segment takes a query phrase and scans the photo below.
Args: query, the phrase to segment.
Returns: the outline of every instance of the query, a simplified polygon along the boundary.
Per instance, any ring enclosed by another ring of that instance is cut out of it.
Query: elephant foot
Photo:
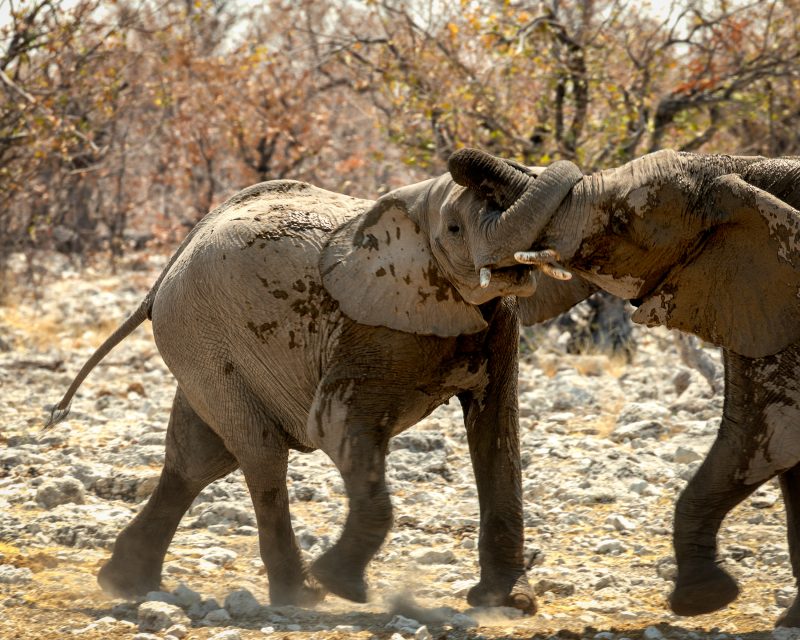
[[[800,627],[800,596],[797,596],[791,606],[784,610],[778,618],[775,625],[777,627]]]
[[[312,607],[324,600],[326,593],[326,589],[312,577],[309,577],[304,580],[303,584],[298,587],[288,588],[274,587],[270,584],[270,603],[276,606],[291,605],[303,607]]]
[[[737,598],[739,594],[739,588],[735,580],[715,563],[710,562],[689,572],[689,578],[682,578],[687,572],[679,571],[675,588],[669,598],[669,604],[671,609],[675,614],[683,616],[693,616],[709,613],[725,607]]]
[[[368,588],[363,576],[363,571],[343,564],[339,559],[339,555],[335,553],[335,546],[318,558],[311,567],[311,572],[314,578],[328,591],[338,596],[357,603],[366,603],[368,599],[367,594]]]
[[[527,577],[524,575],[517,579],[510,591],[497,586],[496,582],[490,586],[483,580],[469,590],[467,597],[467,603],[474,607],[486,607],[501,606],[515,608],[529,615],[535,614],[537,607],[534,593],[528,582]]]
[[[97,578],[98,584],[104,592],[115,597],[126,598],[131,598],[144,595],[151,591],[158,591],[161,583],[161,577],[160,566],[155,570],[148,571],[146,567],[135,563],[126,565],[117,561],[113,557],[100,568]]]

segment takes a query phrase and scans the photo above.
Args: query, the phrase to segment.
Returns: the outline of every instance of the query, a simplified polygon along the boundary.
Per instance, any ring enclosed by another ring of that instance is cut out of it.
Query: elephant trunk
[[[536,178],[519,166],[474,149],[463,149],[452,155],[447,164],[454,181],[494,201],[499,207],[499,211],[486,210],[479,223],[479,247],[474,247],[474,260],[477,269],[489,266],[498,266],[499,256],[510,256],[516,251],[528,250],[536,241],[557,210],[562,201],[572,188],[583,176],[582,172],[570,161],[557,161],[547,168]]]

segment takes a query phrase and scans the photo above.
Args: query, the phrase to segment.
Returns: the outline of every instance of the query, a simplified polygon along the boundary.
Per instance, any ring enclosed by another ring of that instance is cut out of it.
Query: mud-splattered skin
[[[786,504],[790,552],[794,575],[800,585],[800,212],[800,160],[682,154],[662,150],[621,167],[584,177],[555,211],[529,211],[530,216],[549,219],[538,237],[518,231],[519,246],[498,248],[498,264],[510,264],[516,251],[555,249],[568,269],[593,284],[638,305],[634,320],[652,326],[660,324],[690,332],[723,347],[726,380],[724,411],[718,437],[707,457],[676,503],[674,538],[679,575],[669,603],[676,613],[693,616],[726,606],[739,594],[735,581],[716,564],[716,539],[724,515],[767,480],[779,475]],[[800,595],[777,624],[800,627]],[[542,229],[541,220],[531,225]]]
[[[100,359],[149,315],[158,348],[179,384],[169,424],[164,468],[158,486],[145,507],[116,540],[113,553],[98,575],[101,586],[114,594],[141,594],[159,587],[163,557],[183,513],[205,485],[239,467],[243,472],[255,507],[261,554],[268,573],[271,602],[302,604],[317,601],[326,590],[358,602],[367,598],[364,571],[391,526],[392,512],[384,468],[389,437],[409,427],[454,395],[462,404],[480,504],[480,581],[467,595],[472,605],[510,605],[532,613],[535,601],[525,578],[517,410],[518,296],[533,292],[532,269],[520,266],[499,275],[488,289],[480,286],[469,252],[468,220],[476,218],[485,203],[445,176],[392,192],[376,202],[358,200],[293,181],[263,183],[242,192],[204,218],[184,241],[143,303],[85,364],[53,417],[63,419],[75,389]],[[304,566],[291,527],[286,481],[288,450],[325,450],[343,474],[350,510],[340,540],[308,569]],[[549,297],[550,316],[574,304],[575,294],[562,301]]]

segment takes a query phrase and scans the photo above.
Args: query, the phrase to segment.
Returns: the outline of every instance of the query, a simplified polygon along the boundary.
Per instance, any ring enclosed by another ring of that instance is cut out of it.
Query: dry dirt
[[[432,444],[428,452],[406,446],[389,455],[397,526],[370,568],[373,602],[361,606],[330,596],[316,610],[264,607],[254,618],[235,618],[221,626],[187,625],[189,639],[207,639],[226,631],[233,638],[367,638],[414,637],[413,633],[387,627],[397,611],[425,623],[433,638],[642,638],[772,638],[772,625],[793,582],[786,554],[783,508],[776,485],[769,485],[727,518],[721,538],[722,558],[741,582],[742,597],[726,610],[692,619],[673,617],[666,608],[671,552],[669,534],[672,505],[696,462],[690,452],[703,453],[710,443],[721,402],[699,375],[683,368],[667,332],[640,333],[640,349],[632,365],[598,356],[571,356],[560,351],[543,333],[536,353],[527,353],[520,373],[528,549],[540,551],[529,578],[542,589],[537,616],[517,619],[507,610],[470,610],[463,597],[466,582],[477,578],[477,508],[459,410],[454,403],[442,408],[412,431]],[[10,298],[0,309],[0,436],[5,456],[0,462],[0,565],[30,569],[30,575],[0,585],[0,638],[132,638],[137,634],[136,605],[105,596],[94,581],[114,535],[142,503],[121,490],[102,493],[96,478],[140,478],[133,491],[141,498],[161,468],[155,443],[163,433],[174,387],[145,326],[98,367],[75,401],[73,417],[45,440],[38,440],[45,405],[55,403],[84,359],[146,292],[164,258],[137,258],[113,274],[100,267],[80,271],[56,256],[44,259],[48,278],[34,289],[22,273]],[[185,518],[167,557],[163,589],[170,592],[180,583],[222,605],[233,591],[247,588],[261,604],[268,604],[266,582],[253,531],[224,520],[210,527],[196,525],[201,512],[221,498],[249,511],[241,479],[234,477]],[[298,472],[290,480],[294,497],[310,486],[317,493],[293,500],[292,518],[308,538],[311,556],[335,538],[344,514],[343,496],[333,466],[320,455],[293,456]],[[84,503],[46,508],[37,497],[42,484],[83,473]],[[617,437],[625,411],[649,411],[650,431],[631,438]],[[236,553],[219,566],[201,559],[215,546]],[[446,562],[431,564],[420,558],[426,550],[451,551]],[[674,379],[680,371],[690,386],[679,395]],[[65,531],[84,531],[73,539]]]

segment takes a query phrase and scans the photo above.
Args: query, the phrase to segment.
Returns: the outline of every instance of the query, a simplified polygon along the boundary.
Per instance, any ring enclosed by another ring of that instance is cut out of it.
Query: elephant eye
[[[448,231],[451,233],[456,234],[460,232],[460,227],[458,224],[454,223],[450,223],[449,225],[448,223]]]

